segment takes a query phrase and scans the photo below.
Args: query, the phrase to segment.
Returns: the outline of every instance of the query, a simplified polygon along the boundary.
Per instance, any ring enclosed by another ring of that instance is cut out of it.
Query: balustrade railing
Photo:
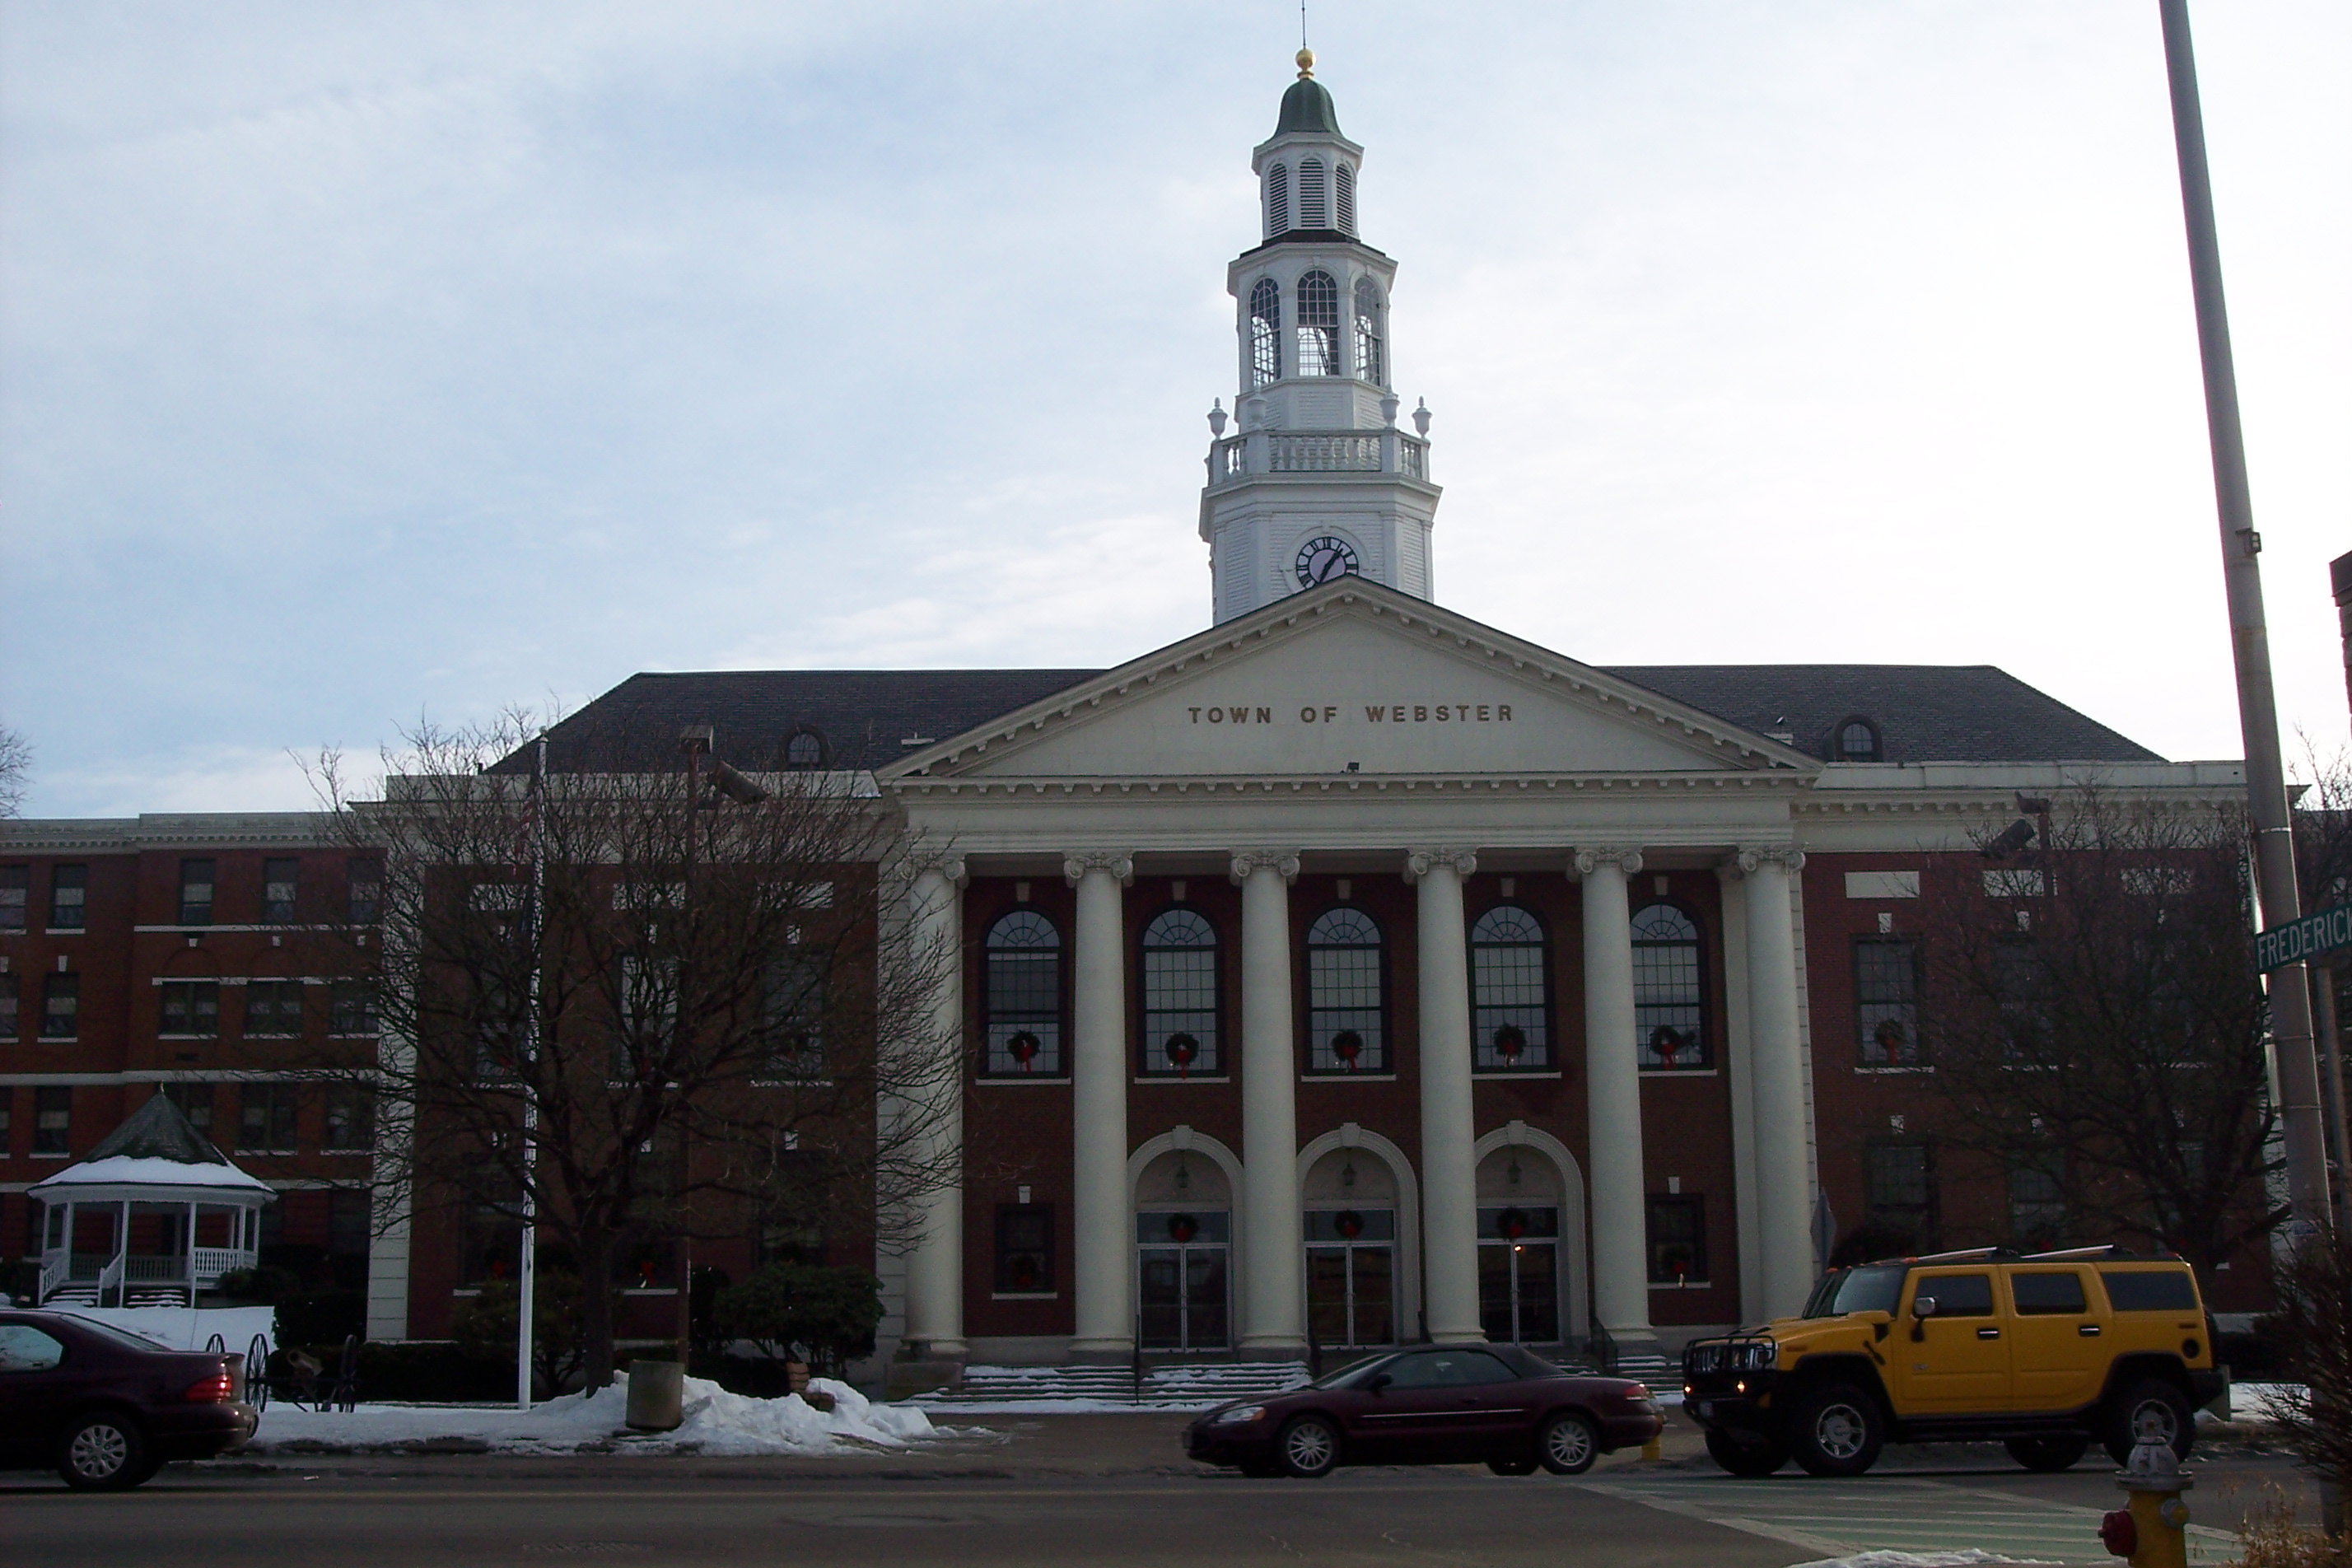
[[[36,1300],[36,1304],[47,1301],[52,1293],[66,1282],[69,1268],[68,1256],[60,1250],[43,1253]]]
[[[1393,429],[1310,432],[1264,431],[1216,439],[1206,461],[1211,486],[1231,482],[1255,473],[1292,474],[1391,472],[1424,481],[1428,477],[1427,445],[1424,439]]]
[[[116,1305],[121,1305],[121,1288],[123,1280],[125,1258],[119,1255],[110,1259],[97,1278],[97,1303],[101,1306],[107,1304],[107,1297],[110,1290],[117,1292]]]
[[[257,1254],[251,1249],[212,1247],[198,1247],[194,1249],[195,1277],[199,1289],[215,1285],[222,1275],[238,1269],[254,1268]]]

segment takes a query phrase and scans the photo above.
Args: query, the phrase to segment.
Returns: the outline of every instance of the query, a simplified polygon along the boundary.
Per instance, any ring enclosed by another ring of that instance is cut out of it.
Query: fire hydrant
[[[2191,1516],[2181,1494],[2193,1488],[2193,1479],[2181,1469],[2168,1444],[2146,1439],[2135,1446],[2126,1468],[2116,1473],[2116,1484],[2128,1494],[2128,1508],[2112,1511],[2103,1518],[2100,1529],[2101,1542],[2113,1555],[2126,1558],[2133,1568],[2188,1568],[2185,1531]]]

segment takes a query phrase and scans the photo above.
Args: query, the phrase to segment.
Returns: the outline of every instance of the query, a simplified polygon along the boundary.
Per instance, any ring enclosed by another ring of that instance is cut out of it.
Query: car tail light
[[[183,1395],[184,1401],[193,1403],[223,1403],[234,1401],[236,1392],[234,1379],[224,1369],[189,1386]]]

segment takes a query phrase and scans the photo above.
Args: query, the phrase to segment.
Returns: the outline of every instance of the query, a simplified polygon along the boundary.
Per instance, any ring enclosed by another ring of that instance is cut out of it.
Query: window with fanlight
[[[1842,721],[1836,731],[1835,761],[1848,763],[1875,763],[1883,760],[1880,735],[1876,726],[1865,718],[1853,717]]]
[[[1065,1071],[1061,935],[1052,921],[1034,909],[1019,908],[1003,916],[989,928],[983,945],[983,1071],[1000,1077],[1060,1077]]]
[[[1330,274],[1318,269],[1303,274],[1297,286],[1297,374],[1302,376],[1333,376],[1347,374],[1340,352],[1339,287]]]
[[[1692,916],[1674,903],[1654,902],[1634,912],[1632,922],[1638,1060],[1643,1071],[1704,1070],[1713,1066],[1705,1031],[1703,971],[1700,932]]]
[[[1486,910],[1473,926],[1470,934],[1475,1066],[1481,1071],[1542,1070],[1553,1066],[1549,1041],[1547,946],[1543,929],[1531,911],[1507,903]]]
[[[1279,379],[1282,374],[1281,338],[1281,310],[1279,287],[1272,278],[1260,279],[1250,292],[1251,370],[1254,384],[1263,385]]]
[[[823,733],[812,725],[800,725],[788,735],[784,744],[784,762],[789,770],[815,770],[824,768],[827,760],[827,746]]]
[[[1325,910],[1312,923],[1307,933],[1307,1035],[1309,1072],[1337,1074],[1388,1071],[1384,1024],[1383,939],[1381,928],[1367,913],[1349,905]]]
[[[1354,291],[1356,373],[1360,378],[1379,384],[1386,384],[1384,343],[1383,306],[1379,287],[1370,278],[1359,279]]]
[[[1201,912],[1184,906],[1163,910],[1146,925],[1141,939],[1142,1022],[1139,1068],[1146,1074],[1185,1077],[1223,1071],[1218,1025],[1218,947],[1215,930]]]

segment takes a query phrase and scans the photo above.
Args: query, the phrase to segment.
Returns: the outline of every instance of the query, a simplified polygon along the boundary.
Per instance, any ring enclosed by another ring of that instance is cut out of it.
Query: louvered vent
[[[1267,170],[1265,177],[1265,232],[1268,238],[1277,237],[1289,229],[1289,207],[1288,172],[1286,165],[1278,163]]]
[[[1354,172],[1351,165],[1343,163],[1335,166],[1336,204],[1339,229],[1350,236],[1357,234]]]
[[[1309,158],[1302,162],[1299,171],[1299,205],[1298,226],[1305,229],[1324,229],[1329,226],[1325,180],[1325,166],[1318,159]]]

